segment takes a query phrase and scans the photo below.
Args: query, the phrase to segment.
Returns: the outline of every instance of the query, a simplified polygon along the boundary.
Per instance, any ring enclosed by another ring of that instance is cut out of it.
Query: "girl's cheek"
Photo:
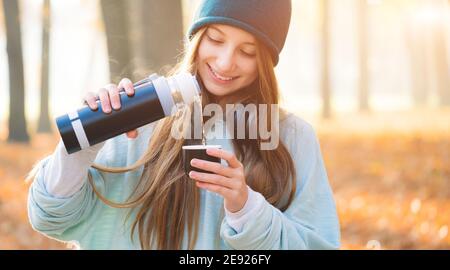
[[[256,78],[257,72],[257,67],[256,63],[254,63],[251,59],[250,61],[247,59],[241,59],[240,62],[241,66],[241,70],[242,70],[248,75]]]
[[[200,44],[200,46],[198,52],[199,59],[202,60],[206,59],[213,56],[217,53],[217,50],[213,47],[210,45],[206,43],[202,43],[204,44]]]

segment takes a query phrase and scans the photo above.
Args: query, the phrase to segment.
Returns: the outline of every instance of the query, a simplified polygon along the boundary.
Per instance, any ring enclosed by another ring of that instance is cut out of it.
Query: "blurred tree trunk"
[[[331,117],[331,88],[330,84],[329,63],[330,59],[329,55],[330,41],[330,30],[329,13],[330,9],[329,4],[329,0],[321,0],[319,4],[320,4],[320,16],[321,22],[320,22],[322,38],[321,57],[322,64],[321,67],[321,89],[323,105],[322,108],[322,117],[327,119]]]
[[[50,0],[44,0],[42,14],[43,21],[42,32],[43,30],[42,39],[42,54],[41,59],[42,63],[41,70],[41,84],[40,107],[40,113],[37,132],[43,132],[47,133],[51,132],[51,128],[49,116],[49,103],[48,105],[49,97],[49,49],[50,37],[49,33],[51,25],[50,19],[51,17]]]
[[[155,0],[151,1],[145,0],[132,0],[128,1],[114,0],[102,0],[101,3],[107,37],[111,77],[112,81],[118,81],[123,77],[127,77],[134,81],[139,80],[153,72],[164,72],[176,63],[176,57],[182,51],[183,43],[182,5],[181,0]]]
[[[9,107],[9,128],[8,141],[29,142],[29,136],[27,131],[25,113],[25,100],[24,77],[23,62],[21,38],[20,17],[18,1],[14,0],[3,0],[3,6],[5,19],[7,46],[9,73],[10,102]]]
[[[414,0],[408,7],[409,9],[407,19],[405,23],[406,46],[409,54],[411,83],[412,96],[415,107],[419,108],[426,107],[429,96],[430,85],[429,84],[432,73],[429,69],[428,58],[428,54],[429,40],[431,36],[429,32],[428,25],[417,21],[417,10],[423,9],[425,3],[420,0]]]
[[[409,54],[410,63],[411,71],[411,81],[412,95],[414,103],[416,107],[422,107],[427,104],[428,92],[428,71],[427,66],[425,30],[421,25],[414,23],[412,19],[407,21],[406,30],[406,43]]]
[[[101,0],[101,8],[103,16],[106,34],[108,54],[109,59],[110,79],[113,82],[118,83],[121,78],[131,76],[131,64],[129,54],[129,44],[130,42],[128,34],[128,21],[127,17],[129,13],[127,7],[129,1],[117,0]]]
[[[183,45],[183,28],[182,5],[181,0],[173,0],[169,1],[163,0],[155,0],[151,1],[143,0],[134,0],[129,2],[130,11],[129,31],[133,46],[132,55],[135,66],[134,75],[134,80],[138,80],[148,75],[153,72],[165,72],[176,63],[176,56],[182,51]]]
[[[358,91],[359,89],[359,111],[364,112],[369,111],[369,84],[368,61],[368,48],[369,28],[368,21],[369,23],[367,0],[357,0],[358,8],[358,22],[359,54],[359,70],[360,74]]]
[[[439,104],[442,106],[450,106],[450,68],[448,60],[448,49],[446,39],[446,30],[445,26],[443,22],[439,22],[436,26],[433,34],[433,48],[435,64],[436,80],[437,93],[439,97]]]

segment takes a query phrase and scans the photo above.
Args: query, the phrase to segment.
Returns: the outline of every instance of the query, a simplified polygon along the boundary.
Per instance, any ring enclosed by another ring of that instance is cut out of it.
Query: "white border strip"
[[[89,147],[90,147],[90,145],[85,133],[85,132],[80,120],[79,119],[70,123],[72,123],[72,125],[73,129],[80,145],[81,149],[85,149]]]
[[[78,112],[76,111],[72,112],[70,112],[69,111],[68,116],[70,120],[75,120],[73,119],[79,118]]]

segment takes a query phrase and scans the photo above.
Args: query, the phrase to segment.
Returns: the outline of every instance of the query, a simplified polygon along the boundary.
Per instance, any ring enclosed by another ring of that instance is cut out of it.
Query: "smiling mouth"
[[[215,79],[216,79],[223,82],[229,82],[236,79],[237,77],[238,79],[238,76],[232,77],[227,77],[219,75],[217,72],[215,72],[209,64],[207,64],[208,68],[211,72]]]

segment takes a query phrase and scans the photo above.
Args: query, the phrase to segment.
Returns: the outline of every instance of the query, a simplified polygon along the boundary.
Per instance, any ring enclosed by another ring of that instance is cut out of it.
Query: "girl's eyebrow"
[[[213,29],[217,31],[223,35],[226,36],[226,34],[218,28],[214,26],[210,26],[207,28],[209,28]],[[243,44],[249,45],[256,46],[255,43],[251,42],[243,42]]]

